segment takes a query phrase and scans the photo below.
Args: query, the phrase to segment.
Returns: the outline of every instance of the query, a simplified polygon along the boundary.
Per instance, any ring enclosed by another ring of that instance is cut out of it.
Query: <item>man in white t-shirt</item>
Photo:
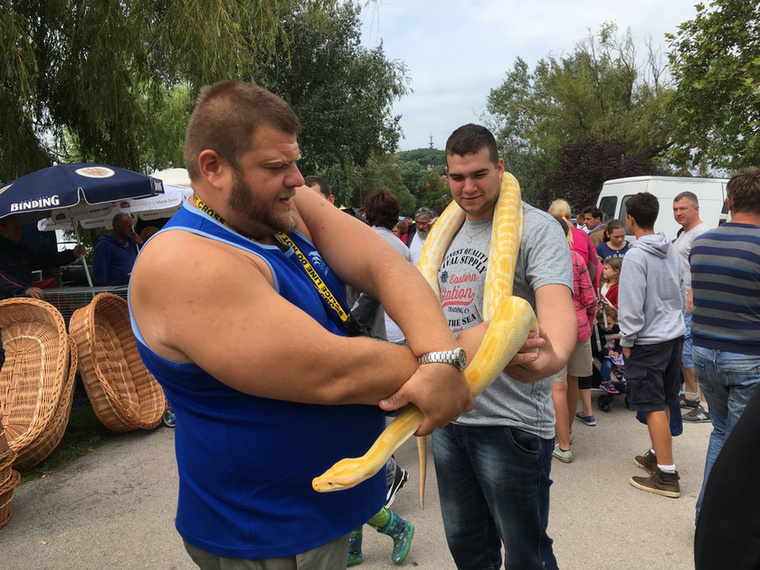
[[[683,420],[689,422],[709,422],[709,415],[700,404],[700,393],[692,356],[691,318],[692,318],[693,300],[691,288],[691,275],[689,263],[689,256],[694,240],[710,229],[700,218],[698,200],[697,196],[690,191],[680,192],[674,199],[673,210],[675,221],[682,226],[678,236],[672,244],[683,260],[685,281],[687,290],[687,311],[684,316],[686,328],[682,357],[682,367],[685,383],[684,394],[679,397],[681,407],[690,409],[689,413],[683,414]]]
[[[412,263],[416,266],[419,260],[420,254],[430,229],[432,223],[435,218],[434,212],[430,208],[422,207],[417,212],[415,218],[415,232],[409,241],[408,245],[412,258]]]

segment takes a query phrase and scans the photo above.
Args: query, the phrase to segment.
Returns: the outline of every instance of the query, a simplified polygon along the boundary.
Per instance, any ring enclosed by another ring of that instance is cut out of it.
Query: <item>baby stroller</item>
[[[615,341],[619,340],[620,336],[616,326],[605,330],[596,322],[592,330],[591,343],[592,347],[593,369],[591,383],[592,388],[598,388],[603,390],[602,394],[597,397],[598,408],[603,412],[607,412],[611,410],[615,395],[601,388],[602,379],[602,368],[606,359],[611,362],[610,380],[620,394],[624,396],[625,407],[629,409],[629,402],[626,393],[626,382],[624,376],[624,367],[622,355],[616,358],[605,357],[603,350],[606,344],[608,350],[614,348]]]

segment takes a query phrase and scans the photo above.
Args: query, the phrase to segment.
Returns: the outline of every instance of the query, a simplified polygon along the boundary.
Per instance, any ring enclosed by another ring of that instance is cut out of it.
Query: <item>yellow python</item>
[[[529,303],[521,298],[512,296],[514,275],[522,233],[522,205],[519,184],[510,173],[504,172],[499,196],[494,213],[483,307],[483,319],[491,321],[480,348],[464,372],[474,398],[490,385],[521,348],[531,331],[538,332],[535,315]],[[391,422],[363,457],[342,459],[322,475],[312,480],[312,487],[319,492],[328,492],[351,488],[371,477],[384,467],[391,454],[418,429],[423,420],[423,414],[415,405],[409,405]],[[438,271],[448,248],[465,220],[465,212],[453,201],[432,228],[422,251],[418,267],[439,298]],[[426,454],[424,450],[424,438],[420,438],[421,486],[421,504],[423,499]]]

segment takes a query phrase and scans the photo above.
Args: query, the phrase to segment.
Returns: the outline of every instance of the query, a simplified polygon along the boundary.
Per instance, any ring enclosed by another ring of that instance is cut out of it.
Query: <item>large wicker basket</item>
[[[135,337],[131,329],[127,302],[119,296],[109,293],[102,293],[95,296],[90,304],[74,312],[71,318],[69,330],[78,347],[80,373],[95,414],[108,429],[118,432],[124,432],[136,429],[152,429],[160,423],[167,404],[160,385],[148,371],[140,358]]]
[[[67,335],[70,351],[68,378],[64,383],[60,401],[57,409],[47,429],[41,434],[34,447],[27,449],[26,453],[18,457],[14,463],[14,468],[21,470],[29,469],[42,461],[56,448],[63,438],[71,413],[72,408],[78,361],[76,344],[72,338]]]
[[[56,420],[67,422],[70,408],[62,397],[71,381],[70,339],[66,333],[64,321],[58,310],[48,303],[29,298],[15,298],[0,301],[0,324],[5,352],[5,362],[0,373],[0,415],[10,449],[17,454],[14,466],[22,464],[28,467],[34,464],[30,458],[37,457],[40,461],[61,440],[52,436],[47,431],[56,427]],[[39,446],[50,448],[44,455],[40,455]]]

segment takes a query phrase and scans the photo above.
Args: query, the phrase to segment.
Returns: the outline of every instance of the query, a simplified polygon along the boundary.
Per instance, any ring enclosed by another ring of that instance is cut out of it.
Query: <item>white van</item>
[[[609,180],[604,183],[597,205],[603,214],[602,222],[606,224],[613,219],[618,219],[625,224],[626,212],[625,204],[630,197],[640,192],[650,192],[658,198],[660,205],[658,217],[654,228],[656,232],[664,232],[673,240],[681,228],[674,220],[672,207],[675,196],[684,191],[691,191],[698,197],[700,218],[711,228],[716,227],[728,220],[728,211],[725,198],[728,179],[708,178],[653,176],[638,176]],[[627,239],[634,239],[630,233]]]

